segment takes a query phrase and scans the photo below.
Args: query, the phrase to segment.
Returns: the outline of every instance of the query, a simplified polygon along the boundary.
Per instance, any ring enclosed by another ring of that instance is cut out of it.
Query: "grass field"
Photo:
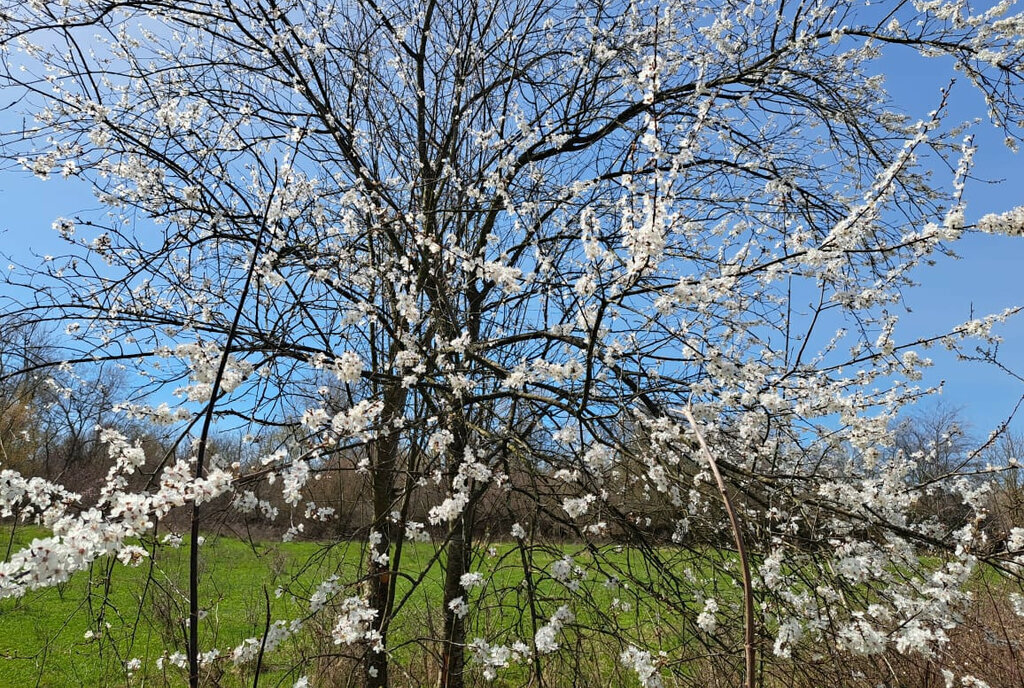
[[[135,657],[142,663],[129,683],[136,685],[180,684],[180,678],[172,667],[164,675],[155,675],[155,661],[166,648],[184,649],[182,618],[187,615],[186,578],[188,547],[176,549],[162,547],[152,571],[148,561],[134,569],[106,559],[96,561],[89,570],[56,587],[33,591],[19,599],[0,600],[0,686],[86,686],[127,685],[125,664]],[[298,568],[300,563],[317,558],[318,546],[307,542],[253,547],[231,538],[211,538],[203,547],[203,606],[208,610],[203,627],[203,646],[229,649],[246,637],[261,636],[266,620],[263,586],[268,588],[272,619],[291,619],[301,614],[301,607],[292,596],[273,594],[278,586],[299,587],[318,573],[318,567]],[[344,556],[341,552],[318,557],[321,566],[346,567]],[[15,546],[28,542],[38,531],[18,530]],[[271,671],[266,677],[267,685],[273,685],[287,672]]]
[[[556,608],[570,600],[576,622],[557,638],[564,651],[542,657],[547,688],[574,687],[583,676],[592,688],[638,688],[636,673],[625,670],[617,659],[628,642],[665,651],[673,664],[664,673],[666,686],[737,686],[741,624],[701,638],[694,624],[703,594],[715,597],[722,606],[740,607],[740,592],[735,580],[724,573],[736,563],[726,551],[659,550],[657,554],[673,573],[661,576],[637,550],[609,545],[598,554],[571,543],[526,550],[498,544],[477,548],[472,569],[483,574],[487,584],[470,592],[467,640],[479,637],[507,645],[517,640],[530,641]],[[0,601],[0,688],[142,686],[165,688],[186,685],[186,673],[168,662],[158,668],[159,657],[184,651],[188,541],[180,547],[158,546],[156,558],[134,568],[103,558],[64,584]],[[308,618],[308,599],[319,582],[335,574],[343,585],[336,599],[358,595],[365,543],[248,542],[235,538],[209,536],[202,547],[201,604],[206,613],[201,626],[201,650],[217,648],[225,655],[246,638],[261,638],[268,621],[305,618],[304,628],[265,656],[258,677],[253,662],[236,666],[227,656],[206,665],[204,686],[289,686],[306,674],[316,686],[358,686],[361,680],[348,648],[333,644],[330,633],[338,612],[330,607]],[[978,676],[991,676],[993,688],[1022,673],[1015,648],[1024,646],[1024,626],[1008,608],[1005,580],[988,567],[981,567],[972,581],[977,604],[967,611],[971,618],[936,662],[897,653],[855,664],[863,682],[836,676],[834,686],[924,686],[943,665],[969,667]],[[396,616],[388,640],[394,688],[436,685],[442,622],[443,560],[432,543],[405,543],[401,568],[411,576],[398,579]],[[828,655],[822,654],[822,666],[791,665],[770,655],[772,628],[762,628],[763,686],[818,687],[829,674]],[[531,685],[531,666],[521,662],[499,672],[489,688]],[[45,531],[23,527],[0,534],[0,552],[20,548]],[[551,577],[555,561],[567,555],[589,572],[585,578],[558,582]],[[485,685],[480,665],[470,664],[468,686]],[[924,569],[939,567],[940,560],[925,558]],[[794,681],[794,668],[813,678]],[[524,577],[524,556],[532,576]]]
[[[169,664],[158,670],[156,659],[166,652],[184,652],[188,542],[178,548],[159,546],[156,559],[131,568],[105,558],[61,586],[28,592],[23,598],[0,600],[0,688],[28,686],[59,688],[70,686],[182,686],[185,673]],[[319,582],[335,574],[342,583],[358,581],[363,568],[361,542],[331,546],[310,542],[249,543],[230,537],[209,537],[202,547],[201,596],[206,615],[201,626],[201,648],[217,647],[224,654],[249,637],[261,637],[269,615],[271,620],[289,620],[304,616],[309,595]],[[443,561],[430,543],[405,543],[402,569],[423,576],[414,587],[411,580],[401,579],[396,595],[401,605],[389,638],[396,685],[417,685],[436,668],[436,658],[430,656],[432,638],[440,637]],[[508,629],[508,637],[531,639],[539,621],[530,617],[520,552],[501,544],[481,552],[474,568],[488,577],[487,595],[471,595],[470,637],[493,636],[495,628]],[[678,620],[661,613],[656,617],[641,609],[648,592],[610,588],[605,581],[589,576],[574,593],[594,610],[617,605],[620,610],[636,607],[634,614],[618,614],[614,621],[577,609],[577,627],[595,630],[584,653],[599,675],[617,675],[618,645],[596,657],[592,643],[604,636],[603,628],[663,634],[666,648],[679,643]],[[345,685],[352,664],[310,661],[311,654],[338,653],[329,636],[333,617],[328,609],[265,658],[258,685],[289,686],[312,667],[319,676],[329,676],[332,685]],[[222,660],[207,676],[207,685],[254,686],[254,668]],[[563,585],[540,573],[533,582],[535,597],[545,604],[536,613],[542,625],[567,591]],[[568,546],[531,553],[531,568],[542,573],[564,551],[581,561],[589,555]],[[625,550],[603,561],[643,580],[642,566]],[[35,528],[19,528],[14,534],[14,549],[47,533]],[[516,669],[510,669],[491,685],[518,684]],[[10,532],[0,535],[0,551],[7,551]],[[338,598],[360,593],[353,582]],[[125,666],[137,658],[139,667],[129,673]],[[637,685],[623,675],[616,685]]]

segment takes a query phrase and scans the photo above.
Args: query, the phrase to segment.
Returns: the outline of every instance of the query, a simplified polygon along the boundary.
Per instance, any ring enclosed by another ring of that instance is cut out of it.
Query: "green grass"
[[[561,688],[584,678],[596,687],[637,688],[638,682],[617,661],[625,642],[667,652],[680,685],[701,685],[706,675],[708,647],[723,648],[726,668],[738,645],[739,627],[722,629],[730,638],[695,638],[693,620],[701,610],[701,595],[715,596],[721,605],[739,609],[741,590],[728,571],[736,571],[736,556],[725,550],[664,548],[653,551],[657,566],[637,548],[605,545],[598,552],[576,544],[548,545],[522,550],[506,542],[476,548],[471,569],[482,573],[487,583],[468,594],[467,640],[480,637],[494,643],[528,642],[561,604],[569,604],[576,622],[558,637],[565,651],[541,657],[546,686]],[[103,558],[62,585],[29,592],[21,598],[0,600],[0,688],[142,686],[163,688],[186,685],[186,672],[171,666],[158,670],[155,660],[165,653],[184,652],[189,546],[158,546],[155,559],[134,568]],[[305,617],[309,595],[321,581],[335,574],[343,585],[337,599],[360,594],[366,543],[249,542],[229,537],[208,537],[201,551],[201,604],[207,613],[201,624],[201,649],[228,652],[246,638],[261,637],[268,619],[287,620]],[[442,629],[444,559],[430,543],[404,543],[398,585],[396,614],[388,639],[394,688],[436,684],[439,645]],[[316,685],[352,685],[354,663],[338,656],[348,648],[333,645],[330,635],[337,614],[329,608],[307,620],[304,629],[265,657],[258,685],[290,687],[300,675],[309,675]],[[255,667],[220,660],[204,678],[205,686],[253,686]],[[550,577],[553,562],[567,555],[589,573],[570,588]],[[9,523],[0,534],[0,553],[17,550],[47,532],[35,527],[18,527],[11,542]],[[532,664],[517,663],[500,672],[490,688],[531,685]],[[1000,585],[1001,580],[991,567],[981,567],[971,586]],[[480,667],[471,664],[468,685],[484,685]],[[920,563],[925,572],[941,566],[941,559],[923,556]],[[129,677],[124,663],[137,657],[141,667]],[[524,556],[532,576],[525,580]],[[864,605],[876,594],[865,592]],[[617,577],[623,584],[607,584]]]
[[[0,600],[0,688],[28,686],[183,686],[185,674],[178,668],[157,669],[155,660],[165,652],[185,652],[183,619],[187,614],[187,541],[181,548],[158,547],[155,560],[134,568],[103,558],[61,586],[28,592],[23,598]],[[592,553],[574,544],[530,551],[534,609],[524,576],[520,551],[507,543],[479,549],[472,568],[484,574],[488,584],[469,595],[468,638],[483,637],[507,644],[519,638],[528,642],[555,610],[571,598],[577,624],[560,640],[571,652],[545,658],[555,676],[562,661],[587,661],[593,676],[617,675],[616,660],[622,648],[614,636],[643,636],[671,650],[686,642],[682,613],[696,615],[699,605],[667,611],[664,598],[677,592],[659,588],[661,578],[635,549],[607,547],[597,567]],[[364,568],[362,543],[249,543],[229,537],[210,537],[202,547],[201,602],[207,613],[201,624],[201,647],[229,651],[245,638],[262,636],[269,602],[271,620],[289,620],[304,616],[308,596],[318,583],[334,573],[344,585],[339,598],[361,594],[357,584]],[[396,686],[418,686],[436,671],[436,638],[441,637],[443,562],[430,543],[405,543],[401,569],[415,576],[427,571],[414,589],[412,580],[400,578],[396,599],[404,602],[388,637]],[[266,656],[259,686],[290,686],[302,674],[320,671],[340,682],[351,665],[325,669],[308,660],[310,654],[338,652],[329,635],[335,616],[327,609],[276,651]],[[590,573],[573,593],[546,574],[553,562],[569,553]],[[253,668],[222,661],[207,685],[236,686],[253,685]],[[709,594],[738,595],[738,587],[709,570],[695,572]],[[525,685],[529,667],[519,665],[501,673],[493,686]],[[20,527],[14,533],[14,549],[47,534],[37,528]],[[130,678],[125,672],[125,662],[136,657],[142,665]],[[609,576],[632,579],[629,587],[606,585]],[[0,552],[7,550],[9,531],[0,535]],[[619,613],[606,614],[616,599]],[[632,686],[632,677],[614,685]],[[686,562],[676,561],[672,566],[681,571]]]
[[[176,670],[168,670],[166,678],[156,675],[155,659],[166,649],[184,651],[184,633],[180,620],[187,615],[186,579],[188,546],[177,549],[161,547],[152,571],[147,561],[135,569],[103,558],[62,585],[28,592],[25,597],[0,601],[0,686],[89,686],[128,685],[124,668],[126,661],[137,657],[143,664],[130,683],[140,685],[180,684]],[[290,595],[274,596],[277,585],[298,588],[308,585],[324,566],[334,565],[343,570],[347,562],[336,556],[321,556],[317,567],[300,569],[299,565],[316,556],[319,547],[314,542],[250,546],[236,539],[212,538],[203,546],[202,596],[207,615],[201,627],[203,646],[229,649],[247,637],[261,636],[266,619],[265,588],[270,601],[272,619],[291,619],[301,614],[301,607]],[[19,529],[14,538],[16,548],[45,533],[32,529]],[[265,676],[271,686],[286,673],[282,667]],[[237,677],[225,676],[224,685],[234,685],[247,678],[242,670]],[[6,550],[8,537],[4,535],[0,545]]]

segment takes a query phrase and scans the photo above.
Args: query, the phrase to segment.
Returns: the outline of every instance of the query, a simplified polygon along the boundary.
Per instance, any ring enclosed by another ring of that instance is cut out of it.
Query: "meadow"
[[[176,686],[185,683],[185,673],[173,664],[173,652],[184,652],[188,553],[187,539],[179,546],[158,545],[155,559],[133,567],[105,557],[59,586],[31,591],[20,598],[0,600],[0,688],[28,686],[59,688],[70,686]],[[317,616],[308,614],[308,599],[320,582],[335,574],[341,582],[359,580],[365,543],[255,542],[224,536],[208,536],[202,546],[201,587],[203,602],[202,649],[218,648],[222,656],[205,667],[204,684],[222,686],[290,686],[303,674],[337,685],[357,684],[359,675],[329,635],[334,618],[330,606]],[[678,619],[661,611],[652,615],[647,603],[651,590],[609,586],[607,580],[590,577],[573,585],[576,616],[575,632],[559,641],[576,643],[578,652],[567,653],[575,675],[584,667],[589,674],[615,678],[616,685],[633,686],[636,680],[616,664],[621,647],[611,639],[624,631],[662,637],[667,647],[678,645],[683,635]],[[481,548],[474,568],[485,576],[486,585],[467,597],[471,608],[469,637],[495,637],[495,629],[529,640],[568,592],[563,584],[538,572],[526,585],[520,549],[500,544]],[[410,542],[403,547],[403,568],[418,575],[398,584],[396,620],[389,637],[396,686],[419,686],[436,671],[437,655],[430,641],[440,633],[444,561],[432,543]],[[304,627],[263,658],[257,677],[253,662],[237,666],[225,655],[247,638],[261,638],[269,622],[304,618]],[[643,559],[626,547],[601,552],[602,565],[643,581]],[[542,573],[566,553],[585,565],[589,552],[571,544],[530,551],[530,569]],[[0,551],[12,551],[47,533],[31,526],[0,534]],[[524,666],[503,671],[491,686],[518,685],[528,680]],[[557,681],[560,660],[552,655],[544,671]],[[338,591],[336,600],[359,594],[357,582]],[[527,600],[527,586],[544,607],[535,610]],[[614,620],[601,614],[600,609],[619,609]],[[480,680],[480,668],[470,668]],[[713,576],[706,585],[717,587]]]
[[[149,560],[137,567],[125,566],[115,560],[102,559],[61,585],[28,592],[24,597],[0,601],[0,686],[24,686],[177,685],[181,680],[172,666],[158,672],[155,661],[166,647],[184,647],[184,629],[180,620],[188,613],[184,603],[188,551],[187,544],[179,548],[161,547],[156,567]],[[316,554],[318,546],[309,542],[251,546],[234,538],[211,538],[204,548],[204,592],[208,603],[207,644],[230,648],[247,637],[262,635],[266,610],[263,600],[252,599],[252,592],[268,587],[272,618],[294,618],[302,610],[293,597],[273,594],[278,585],[296,584],[315,576],[315,568],[298,569],[297,564]],[[34,529],[17,529],[14,548],[44,534]],[[267,676],[269,686],[286,677],[288,671],[272,664]],[[140,659],[140,666],[129,680],[125,666],[133,659]],[[344,555],[320,559],[344,566]],[[8,532],[1,544],[6,549],[11,538]]]
[[[730,558],[728,552],[660,550],[657,554],[673,568],[675,584],[685,581],[686,590],[669,590],[650,567],[650,559],[634,548],[611,545],[598,551],[570,543],[528,549],[501,543],[477,547],[473,567],[487,582],[469,593],[468,637],[510,644],[517,638],[529,641],[555,608],[571,600],[576,621],[557,638],[565,651],[543,657],[544,686],[562,688],[584,677],[595,687],[636,688],[642,684],[618,661],[626,638],[638,638],[664,649],[672,659],[659,665],[665,686],[734,686],[738,658],[725,651],[740,628],[719,628],[717,636],[701,636],[692,623],[702,609],[693,599],[714,595],[724,607],[741,604],[737,582],[721,576],[722,564],[702,569],[690,556]],[[358,594],[366,543],[351,541],[334,543],[263,541],[208,535],[201,549],[202,649],[218,648],[221,654],[204,665],[204,686],[291,686],[303,675],[315,686],[361,686],[356,649],[334,644],[331,633],[340,599]],[[0,688],[142,686],[165,688],[187,684],[186,672],[174,663],[174,652],[184,653],[188,552],[187,538],[179,545],[158,544],[155,557],[133,567],[105,558],[61,585],[29,592],[21,598],[0,600]],[[1020,685],[1024,626],[1007,603],[1008,582],[983,566],[972,580],[976,601],[945,651],[929,658],[892,652],[857,662],[853,673],[837,671],[828,652],[817,663],[797,665],[772,655],[770,637],[763,637],[758,686],[806,688],[813,686],[943,686],[943,666],[969,668],[993,687]],[[391,685],[404,688],[437,684],[444,559],[435,543],[407,542],[403,549],[403,570],[417,573],[398,582],[395,619],[388,641],[392,662]],[[261,638],[270,622],[303,618],[304,626],[256,663],[235,664],[227,654],[247,638]],[[486,682],[480,662],[470,662],[467,685],[500,688],[531,685],[536,666],[513,664]],[[0,538],[0,550],[7,554],[48,533],[39,528],[7,526]],[[321,582],[334,574],[342,584],[333,600],[318,614],[309,615],[309,599]],[[592,573],[578,579],[558,580],[548,575],[565,555]],[[609,585],[609,580],[629,578],[630,584]],[[937,558],[925,567],[940,566]]]

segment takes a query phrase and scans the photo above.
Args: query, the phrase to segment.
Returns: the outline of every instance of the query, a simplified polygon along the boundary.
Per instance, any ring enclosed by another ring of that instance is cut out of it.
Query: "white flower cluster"
[[[207,402],[210,398],[213,384],[216,379],[223,355],[223,351],[220,346],[213,342],[198,342],[191,344],[180,344],[175,349],[175,355],[187,360],[192,384],[175,390],[176,395],[185,397],[190,401]],[[233,354],[229,354],[226,359],[224,372],[220,381],[220,391],[227,393],[234,391],[251,373],[254,367],[247,362],[238,360]]]
[[[643,101],[646,104],[653,104],[656,93],[661,89],[661,70],[664,69],[665,62],[655,55],[648,55],[643,58],[642,67],[637,76],[638,85],[644,90]]]
[[[587,451],[584,456],[584,463],[596,474],[602,473],[612,467],[615,457],[615,451],[613,447],[603,444],[593,444]]]
[[[99,504],[101,505],[108,501],[115,491],[123,488],[126,484],[124,478],[120,477],[121,474],[130,474],[143,465],[146,457],[143,449],[137,444],[131,446],[122,434],[115,430],[107,428],[108,429],[100,429],[99,438],[101,442],[108,445],[108,454],[114,461],[108,472],[102,488],[101,487]]]
[[[790,657],[794,646],[803,635],[803,628],[800,622],[795,619],[789,619],[779,624],[773,648],[774,654],[779,657],[786,658]]]
[[[551,576],[571,590],[577,590],[586,572],[582,567],[575,565],[572,557],[566,555],[550,564],[549,571]]]
[[[113,406],[113,411],[124,413],[130,418],[145,419],[157,425],[171,425],[193,417],[188,409],[182,406],[172,407],[164,401],[157,406],[125,402]]]
[[[321,582],[311,597],[309,603],[309,609],[310,613],[316,613],[325,607],[330,598],[334,596],[340,588],[336,574]]]
[[[579,498],[564,498],[562,506],[563,510],[568,514],[570,518],[579,519],[589,511],[591,504],[597,500],[596,496],[591,493]]]
[[[447,498],[439,505],[432,507],[428,515],[428,519],[431,525],[437,525],[444,522],[450,523],[459,517],[469,502],[469,493],[464,491],[458,492]]]
[[[420,319],[421,313],[417,304],[417,298],[416,294],[405,291],[400,291],[396,296],[396,309],[402,318],[406,319],[411,324],[416,324]]]
[[[268,500],[260,500],[254,492],[247,490],[236,494],[233,502],[233,506],[240,511],[244,513],[250,513],[258,508],[267,520],[272,521],[276,519],[279,509]]]
[[[436,456],[442,456],[447,450],[454,440],[454,436],[448,429],[442,429],[433,433],[429,438],[427,444],[427,450],[432,454]]]
[[[335,507],[323,506],[318,506],[313,502],[308,502],[304,514],[304,518],[311,520],[322,522],[326,522],[333,518],[336,512]]]
[[[39,477],[26,478],[19,473],[9,469],[3,469],[0,473],[0,517],[6,518],[18,513],[23,517],[33,513],[43,525],[48,525],[64,515],[68,506],[82,498],[78,494],[70,492],[63,487]]]
[[[482,279],[495,283],[500,289],[509,294],[513,294],[519,292],[522,288],[520,282],[522,278],[522,271],[518,268],[512,267],[500,262],[494,261],[483,261],[477,269],[477,276]]]
[[[977,225],[978,229],[984,232],[992,234],[1001,234],[1011,236],[1024,236],[1024,206],[1020,206],[1001,214],[988,214],[979,219]]]
[[[629,260],[627,264],[626,277],[631,278],[655,267],[659,264],[665,249],[667,228],[674,222],[674,215],[666,211],[667,200],[652,194],[642,194],[641,199],[643,206],[640,218],[635,218],[632,210],[623,204],[622,228],[624,245],[629,253]]]
[[[21,157],[16,161],[25,169],[31,171],[34,175],[43,180],[47,180],[58,161],[59,157],[59,152],[54,149],[32,159]]]
[[[180,652],[175,652],[175,653],[157,658],[156,663],[157,668],[163,670],[166,665],[170,665],[182,669],[188,668],[188,660],[186,655]]]
[[[473,481],[485,482],[492,477],[492,470],[479,461],[473,448],[467,447],[465,451],[463,460],[452,483],[453,494],[440,504],[431,508],[428,517],[431,525],[454,521],[462,513],[469,501]]]
[[[538,629],[534,638],[534,646],[538,654],[549,654],[559,650],[559,644],[557,641],[557,636],[562,630],[565,624],[570,623],[574,620],[574,616],[567,606],[562,605],[550,618],[547,624]]]
[[[375,651],[382,652],[383,648],[380,633],[371,628],[371,624],[378,614],[377,610],[371,608],[366,600],[354,596],[344,599],[339,606],[339,615],[332,634],[335,644],[351,645],[358,642],[369,642],[374,644]]]
[[[663,684],[653,660],[651,653],[631,645],[620,654],[620,662],[627,667],[635,671],[643,688],[662,688]]]
[[[65,516],[51,524],[54,533],[52,537],[34,539],[28,546],[12,555],[7,562],[0,563],[0,598],[21,596],[28,590],[54,585],[68,580],[72,574],[86,568],[97,558],[104,555],[117,555],[125,538],[139,534],[129,524],[105,521],[99,509],[90,509],[74,517]]]
[[[705,600],[703,609],[697,617],[696,622],[699,627],[704,631],[708,633],[713,633],[717,627],[717,620],[715,615],[719,608],[717,601],[713,598],[709,598]]]
[[[175,549],[179,548],[183,543],[183,539],[180,534],[172,533],[168,533],[161,539],[161,543]]]
[[[1020,593],[1011,593],[1009,597],[1012,606],[1015,614],[1020,617],[1024,618],[1024,596]]]
[[[864,616],[862,612],[855,612],[853,620],[839,631],[838,644],[841,649],[845,649],[856,654],[871,655],[879,654],[884,651],[887,641],[885,634],[873,626]]]
[[[983,317],[966,322],[956,328],[956,332],[963,336],[981,338],[993,342],[999,341],[998,337],[991,334],[991,330],[995,325],[1006,321],[1010,316],[1014,314],[1014,309],[1007,309],[1001,312],[990,314]]]
[[[478,572],[471,572],[462,575],[460,579],[460,584],[462,588],[468,591],[472,590],[474,588],[483,586],[485,582],[484,576]]]
[[[129,545],[122,548],[118,553],[117,557],[120,562],[127,566],[137,567],[150,555],[144,548],[133,545]]]
[[[131,445],[123,435],[116,430],[105,428],[100,430],[99,439],[102,443],[107,444],[109,456],[114,459],[116,468],[120,471],[130,471],[142,466],[145,461],[145,452],[138,443]]]
[[[67,581],[72,573],[87,566],[97,555],[93,550],[84,548],[76,554],[78,559],[66,557],[64,553],[67,549],[59,539],[51,538],[35,539],[25,548],[11,556],[7,562],[0,563],[0,598],[24,595],[26,589],[34,589]]]
[[[310,467],[307,461],[299,460],[295,460],[289,467],[282,472],[282,494],[285,502],[293,506],[298,505],[302,498],[301,491],[303,487],[308,480],[310,473]]]
[[[585,373],[585,369],[582,363],[575,358],[570,358],[561,364],[541,359],[537,359],[528,364],[520,364],[514,367],[502,382],[504,387],[515,390],[521,390],[529,383],[551,381],[559,383],[581,379]],[[564,325],[570,332],[573,328],[571,324]]]
[[[331,419],[331,429],[339,438],[352,437],[358,437],[362,439],[369,439],[373,436],[369,430],[370,426],[377,420],[384,407],[383,402],[367,400],[363,400],[346,410],[340,412]]]
[[[174,507],[181,506],[190,501],[200,504],[216,498],[230,489],[233,478],[231,473],[222,469],[210,470],[204,478],[192,479],[190,462],[180,460],[166,468],[161,475],[158,492],[147,499],[147,507],[160,518]]]
[[[335,358],[330,358],[322,353],[318,353],[310,361],[314,368],[321,370],[326,370],[334,374],[335,379],[341,382],[349,383],[356,382],[360,379],[363,368],[363,361],[356,352],[347,351]]]
[[[448,607],[454,614],[458,618],[463,618],[467,616],[469,612],[469,606],[464,597],[460,596],[453,599],[448,603]]]
[[[498,669],[506,668],[513,662],[530,657],[530,648],[524,643],[517,641],[510,646],[498,645],[492,645],[480,638],[475,638],[468,646],[475,662],[483,666],[483,676],[485,680],[490,681],[496,678]]]
[[[561,582],[564,582],[568,580],[571,573],[573,560],[567,555],[562,558],[557,560],[552,563],[549,569],[552,578]]]
[[[153,516],[162,517],[175,507],[192,500],[202,504],[229,490],[232,480],[231,474],[222,470],[213,470],[204,478],[192,480],[189,462],[179,461],[164,470],[156,494],[122,492],[115,488],[120,485],[120,479],[104,487],[100,505],[109,506],[105,515],[97,508],[87,509],[74,516],[65,515],[65,505],[52,497],[68,497],[70,493],[52,489],[48,483],[25,481],[16,474],[6,471],[0,477],[0,495],[4,509],[9,511],[14,501],[34,492],[40,492],[38,502],[53,504],[41,520],[53,529],[53,536],[36,540],[0,565],[0,597],[21,596],[25,591],[66,581],[76,572],[85,568],[100,555],[118,555],[125,564],[137,565],[147,555],[141,548],[124,545],[124,539],[137,536],[153,526]],[[129,457],[124,461],[131,463],[138,455],[121,447],[117,455]]]
[[[1007,539],[1006,546],[1007,551],[1014,554],[1024,554],[1024,528],[1018,527],[1012,527],[1009,536]]]
[[[407,521],[405,524],[405,539],[414,542],[430,542],[430,533],[426,530],[426,526],[422,523],[414,521]]]
[[[389,559],[388,547],[381,547],[384,540],[383,534],[379,531],[372,529],[368,536],[368,543],[370,547],[371,556],[371,560],[376,564],[383,567],[387,566]]]
[[[232,661],[235,665],[245,664],[256,659],[262,647],[264,653],[273,651],[285,640],[301,630],[303,623],[299,620],[293,620],[289,622],[278,620],[269,626],[264,636],[247,638],[233,649],[230,656]]]

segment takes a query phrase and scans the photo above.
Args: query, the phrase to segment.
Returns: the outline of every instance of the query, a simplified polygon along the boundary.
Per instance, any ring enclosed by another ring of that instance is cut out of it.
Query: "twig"
[[[707,461],[715,479],[728,515],[741,565],[744,602],[744,629],[745,673],[744,688],[754,688],[756,664],[754,602],[749,563],[739,522],[728,495],[724,480],[691,411],[689,403],[682,410],[696,437],[701,450]]]

